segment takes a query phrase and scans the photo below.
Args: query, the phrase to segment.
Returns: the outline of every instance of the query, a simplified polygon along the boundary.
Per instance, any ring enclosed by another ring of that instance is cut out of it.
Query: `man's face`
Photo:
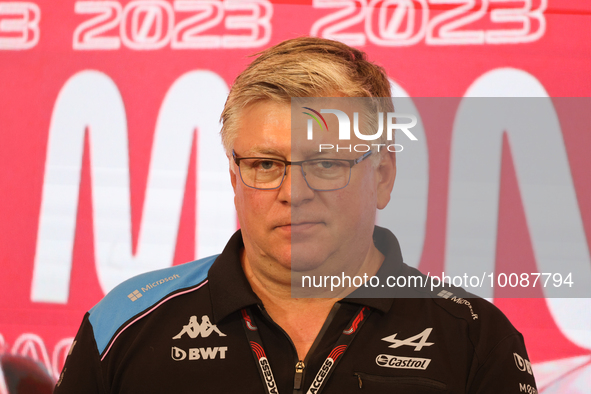
[[[287,270],[314,272],[326,272],[327,267],[332,269],[345,266],[363,262],[373,244],[372,238],[376,209],[385,207],[389,199],[395,174],[393,158],[388,155],[380,156],[378,165],[369,158],[352,167],[350,183],[344,189],[332,191],[316,191],[309,188],[303,176],[301,166],[289,166],[283,184],[276,190],[260,190],[247,187],[240,178],[237,165],[231,160],[231,178],[235,193],[235,203],[242,231],[247,257],[250,262],[261,261],[275,263]],[[292,138],[290,104],[263,101],[246,108],[240,116],[238,134],[233,147],[237,157],[261,157],[296,161],[323,158],[355,159],[364,154],[359,152],[318,153],[318,141],[305,141],[305,130],[294,129],[294,133],[302,133],[302,138]],[[336,122],[328,128],[337,128]]]

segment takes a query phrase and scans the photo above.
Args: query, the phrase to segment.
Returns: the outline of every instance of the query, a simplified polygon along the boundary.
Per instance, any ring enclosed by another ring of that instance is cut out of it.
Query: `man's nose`
[[[304,202],[313,198],[315,192],[308,185],[304,177],[302,167],[292,165],[287,168],[285,177],[279,191],[279,198],[294,206],[300,205]]]

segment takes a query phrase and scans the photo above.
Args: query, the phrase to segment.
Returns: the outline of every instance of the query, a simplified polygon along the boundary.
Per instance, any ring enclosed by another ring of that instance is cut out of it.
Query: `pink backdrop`
[[[225,160],[217,137],[219,113],[232,80],[249,63],[251,54],[283,40],[300,35],[316,35],[340,40],[365,50],[371,59],[385,67],[398,95],[414,97],[452,97],[440,111],[423,114],[422,185],[416,187],[419,202],[412,232],[406,258],[426,272],[446,269],[454,258],[453,246],[462,239],[454,227],[468,216],[455,201],[454,170],[463,163],[462,143],[453,139],[461,98],[475,95],[577,97],[581,99],[552,101],[558,127],[538,137],[552,148],[542,150],[535,135],[529,148],[518,144],[510,129],[499,136],[498,201],[494,199],[493,259],[497,272],[508,272],[517,263],[528,272],[542,272],[544,226],[535,220],[535,208],[552,201],[526,195],[524,179],[516,168],[527,165],[543,177],[545,164],[563,169],[554,196],[565,204],[544,205],[548,226],[573,241],[556,247],[588,270],[591,239],[590,125],[591,61],[591,3],[571,0],[340,0],[289,1],[239,0],[40,1],[0,1],[0,341],[0,351],[24,354],[41,361],[57,377],[83,314],[119,281],[146,270],[161,268],[219,252],[237,226]],[[591,304],[589,299],[494,299],[524,335],[541,393],[591,393]],[[414,102],[421,113],[421,99]]]

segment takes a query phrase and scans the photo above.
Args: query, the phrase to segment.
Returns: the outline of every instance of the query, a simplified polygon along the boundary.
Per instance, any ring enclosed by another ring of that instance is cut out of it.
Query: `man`
[[[335,142],[336,117],[326,117],[326,129],[317,140],[297,137],[307,132],[301,120],[315,111],[314,106],[300,106],[310,97],[335,97],[321,102],[340,107],[343,98],[361,97],[370,114],[392,110],[380,97],[390,97],[389,82],[383,70],[365,59],[364,53],[337,42],[310,37],[286,41],[262,53],[235,81],[222,115],[222,138],[229,159],[231,180],[241,229],[230,240],[221,255],[135,277],[117,287],[86,315],[54,392],[58,393],[195,393],[350,393],[354,392],[455,393],[504,393],[535,392],[535,386],[522,337],[494,306],[455,287],[431,294],[429,289],[391,289],[389,298],[372,298],[372,294],[349,287],[335,293],[308,294],[305,284],[300,290],[305,297],[293,297],[294,283],[305,277],[340,272],[352,277],[421,276],[403,263],[397,239],[386,229],[374,228],[376,209],[384,208],[389,201],[396,173],[394,154],[385,149],[330,151],[318,152],[314,145]],[[160,285],[143,293],[137,289],[156,281]],[[362,121],[365,134],[372,134],[371,122]],[[343,113],[356,111],[347,101],[341,109]],[[355,134],[350,143],[363,142],[363,138]]]

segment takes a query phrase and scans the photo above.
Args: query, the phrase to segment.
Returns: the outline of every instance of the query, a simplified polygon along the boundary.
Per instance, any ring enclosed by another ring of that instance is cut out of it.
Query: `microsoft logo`
[[[132,302],[135,301],[141,297],[142,297],[142,294],[137,290],[135,290],[135,291],[129,294],[128,297]]]
[[[439,295],[437,296],[443,297],[441,298],[449,299],[450,296],[454,294],[448,291],[443,290],[437,294]]]

